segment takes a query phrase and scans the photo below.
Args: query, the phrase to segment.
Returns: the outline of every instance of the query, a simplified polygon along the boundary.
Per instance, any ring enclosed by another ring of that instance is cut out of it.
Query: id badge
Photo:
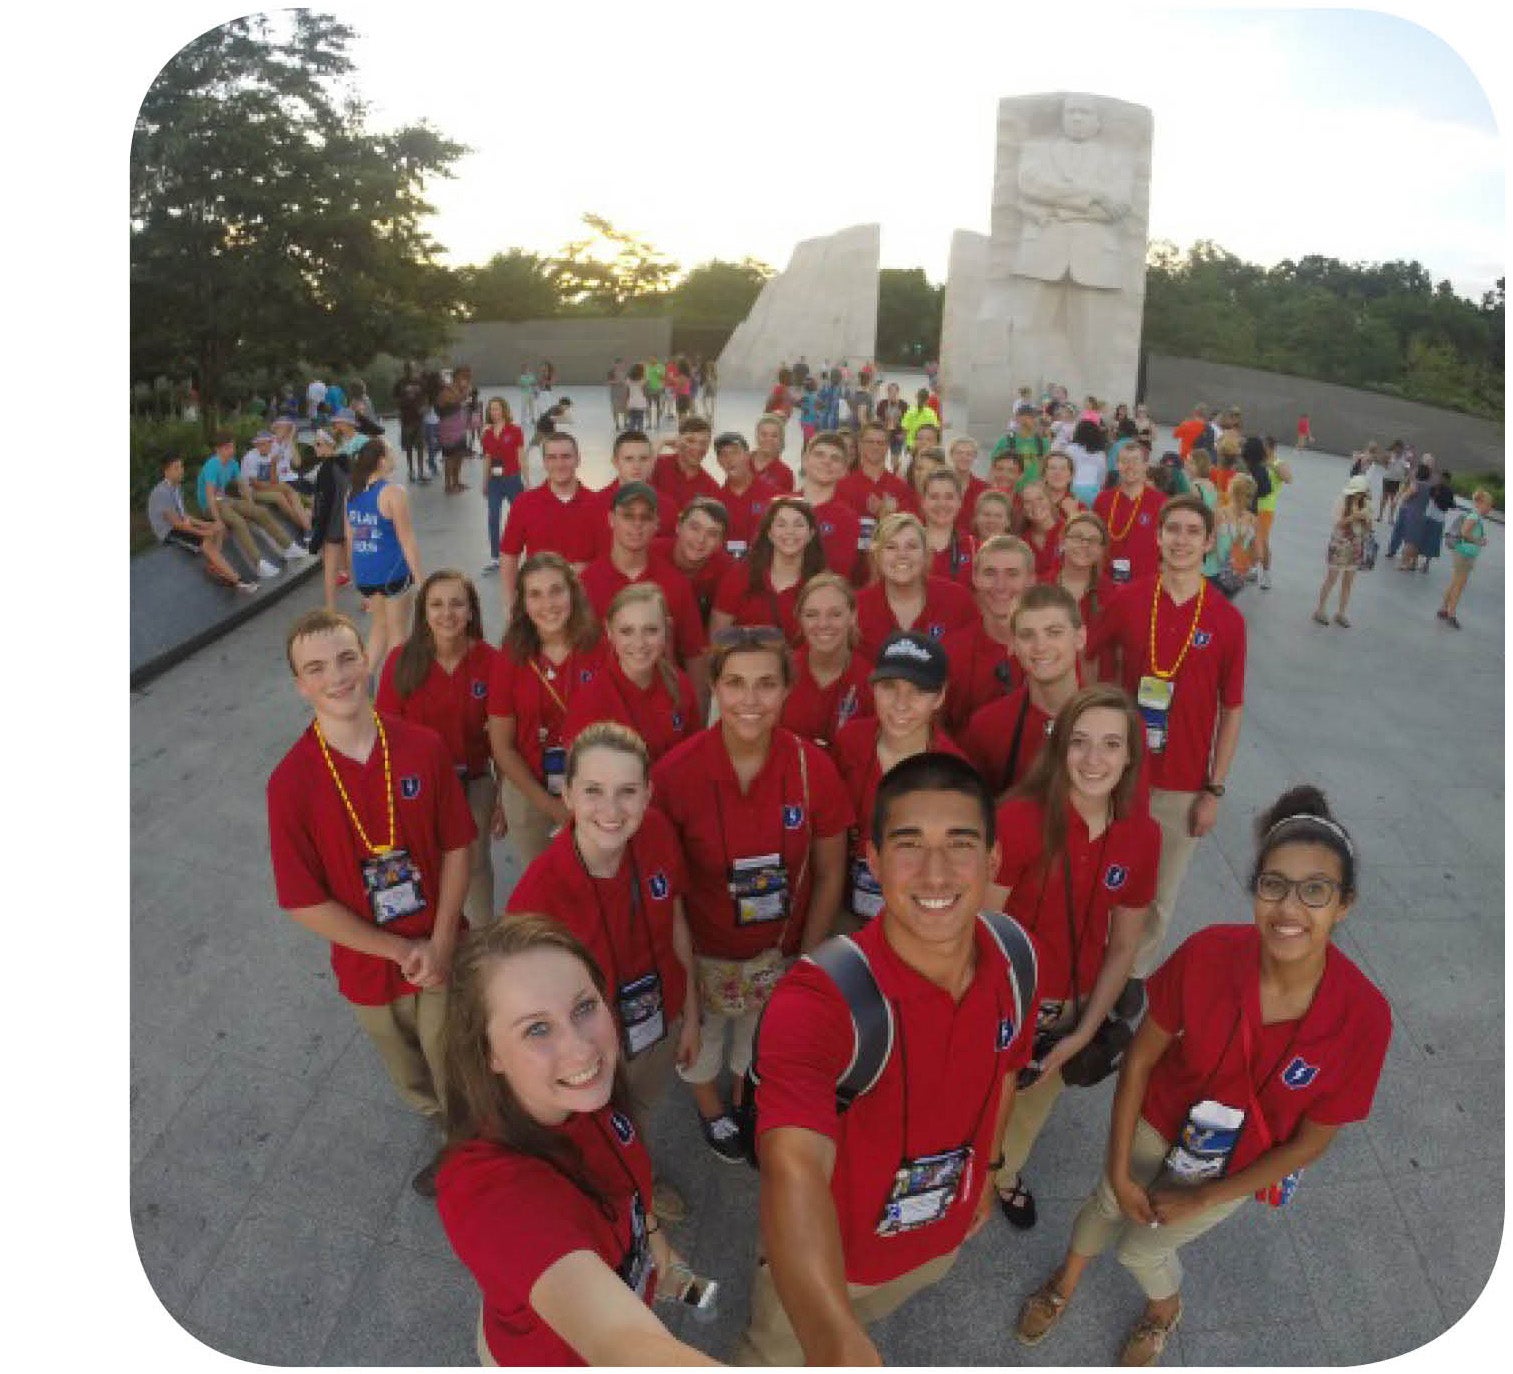
[[[395,848],[363,860],[361,872],[375,922],[381,926],[424,910],[426,905],[422,892],[419,871],[406,850]]]
[[[882,889],[866,860],[860,857],[852,859],[850,867],[850,909],[857,917],[868,920],[874,919],[881,911],[884,903]]]
[[[663,995],[660,976],[655,972],[619,986],[616,991],[616,1001],[622,1027],[627,1056],[633,1058],[661,1041],[666,1035]]]
[[[1127,558],[1116,558],[1111,560],[1110,569],[1111,580],[1116,584],[1125,584],[1132,580],[1132,567],[1131,560]]]
[[[1168,718],[1174,696],[1175,685],[1172,680],[1147,675],[1140,678],[1137,690],[1137,705],[1145,725],[1147,749],[1154,754],[1163,753],[1168,735]]]
[[[646,1216],[640,1195],[636,1193],[631,1198],[631,1242],[625,1256],[615,1270],[626,1285],[640,1298],[644,1300],[648,1281],[654,1268],[650,1247]]]
[[[747,554],[749,546],[746,540],[728,540],[725,547],[728,554],[732,557],[738,559],[743,559]]]
[[[546,791],[553,797],[562,796],[565,783],[566,750],[563,746],[549,746],[543,748],[542,754],[543,764],[543,777]]]
[[[735,905],[737,926],[741,927],[783,920],[787,917],[788,889],[786,868],[781,862],[780,855],[775,853],[736,861],[729,871],[729,891]]]
[[[491,465],[490,474],[493,478],[500,479],[505,476],[505,471],[502,463],[496,463]]]
[[[897,1235],[935,1223],[943,1217],[960,1191],[972,1151],[967,1145],[959,1148],[905,1161],[899,1167],[876,1229],[878,1236]]]
[[[870,550],[877,525],[877,518],[870,516],[860,516],[859,521],[858,551],[865,552]]]

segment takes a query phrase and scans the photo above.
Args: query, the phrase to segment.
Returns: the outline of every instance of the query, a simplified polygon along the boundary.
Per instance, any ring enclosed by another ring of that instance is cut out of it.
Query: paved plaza
[[[1349,630],[1310,622],[1323,567],[1330,502],[1347,477],[1343,458],[1289,454],[1296,475],[1276,517],[1274,590],[1240,595],[1251,638],[1243,735],[1216,831],[1202,843],[1181,894],[1172,941],[1210,922],[1247,920],[1253,818],[1291,782],[1318,782],[1363,850],[1363,889],[1339,941],[1391,1000],[1395,1032],[1371,1120],[1343,1131],[1328,1157],[1308,1171],[1289,1209],[1252,1205],[1186,1251],[1185,1316],[1165,1362],[1204,1365],[1362,1364],[1416,1349],[1451,1327],[1479,1296],[1500,1247],[1504,1202],[1504,529],[1497,525],[1463,600],[1459,634],[1435,620],[1449,558],[1422,577],[1386,565],[1357,579]],[[277,911],[266,841],[264,782],[308,718],[282,659],[285,627],[321,599],[318,577],[131,696],[131,1215],[145,1272],[168,1313],[208,1346],[245,1360],[288,1365],[473,1364],[477,1288],[449,1249],[432,1206],[408,1186],[434,1146],[426,1127],[403,1107],[330,976],[327,946]],[[1074,1211],[1101,1167],[1113,1083],[1066,1093],[1026,1172],[1040,1203],[1040,1226],[1021,1235],[994,1216],[946,1281],[874,1329],[885,1360],[900,1364],[1108,1364],[1142,1305],[1136,1285],[1110,1257],[1092,1271],[1054,1339],[1029,1352],[1010,1335],[1018,1304],[1060,1258]],[[689,1094],[673,1089],[658,1112],[653,1157],[692,1208],[672,1237],[695,1268],[723,1284],[713,1321],[672,1313],[668,1325],[723,1359],[743,1326],[756,1238],[756,1174],[721,1163],[701,1143]],[[454,565],[474,575],[485,560],[485,507],[473,462],[466,494],[444,497],[439,483],[411,492],[425,568]],[[610,429],[605,389],[570,387],[589,485],[607,481]],[[714,427],[752,431],[759,395],[721,397]],[[496,641],[502,626],[496,578],[479,578],[487,631]],[[499,906],[518,875],[507,841],[495,844]]]

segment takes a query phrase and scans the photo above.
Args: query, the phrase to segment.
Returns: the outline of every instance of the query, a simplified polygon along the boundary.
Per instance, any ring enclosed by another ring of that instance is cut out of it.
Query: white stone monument
[[[1135,399],[1144,294],[1153,116],[1146,107],[1084,93],[1058,93],[1002,99],[999,104],[996,166],[987,267],[973,332],[968,391],[969,429],[980,442],[990,442],[1006,429],[1019,386],[1030,386],[1037,395],[1047,383],[1061,382],[1076,403],[1089,393],[1111,405]]]
[[[876,345],[879,282],[880,226],[874,224],[851,227],[832,235],[798,242],[784,271],[767,282],[746,319],[734,331],[717,360],[720,388],[766,390],[773,384],[779,364],[803,357],[816,368],[822,360],[858,362],[873,357]]]
[[[967,409],[970,365],[977,311],[986,280],[990,239],[988,235],[968,230],[956,230],[952,236],[944,301],[939,359],[942,400],[955,411]]]

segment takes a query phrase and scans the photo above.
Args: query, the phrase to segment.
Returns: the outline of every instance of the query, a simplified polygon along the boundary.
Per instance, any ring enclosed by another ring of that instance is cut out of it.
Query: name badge
[[[775,853],[736,861],[732,864],[728,876],[729,891],[735,905],[736,925],[742,927],[782,920],[788,915],[788,885],[787,872],[779,854]]]
[[[503,478],[505,475],[505,470],[502,463],[492,463],[490,470],[491,476],[495,478]]]
[[[407,850],[396,848],[362,860],[362,875],[374,920],[381,926],[424,910],[426,905],[422,892],[419,871]]]
[[[899,1167],[876,1229],[878,1236],[898,1235],[934,1223],[943,1217],[960,1191],[971,1155],[971,1147],[964,1147],[904,1161]]]
[[[1126,558],[1113,558],[1110,565],[1111,580],[1116,584],[1128,583],[1131,579],[1132,573],[1131,559]]]
[[[859,526],[858,550],[864,552],[870,550],[877,525],[876,518],[869,516],[861,516]]]
[[[1147,749],[1154,754],[1162,754],[1168,737],[1168,717],[1174,697],[1175,685],[1173,680],[1147,675],[1140,678],[1137,690],[1137,705],[1145,726]]]
[[[666,1034],[663,995],[660,976],[654,972],[617,987],[616,999],[627,1055],[633,1058],[662,1040]]]
[[[731,557],[739,559],[746,557],[749,546],[747,541],[731,539],[726,542],[726,551]]]
[[[547,793],[555,797],[563,794],[565,782],[566,750],[563,746],[548,746],[543,749],[543,779]]]
[[[859,918],[870,920],[876,917],[881,911],[884,903],[882,889],[866,860],[860,857],[852,859],[850,866],[850,909]]]

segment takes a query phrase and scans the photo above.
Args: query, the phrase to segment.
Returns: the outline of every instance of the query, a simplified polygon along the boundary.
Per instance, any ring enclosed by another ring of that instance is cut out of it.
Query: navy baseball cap
[[[936,640],[927,635],[912,631],[896,631],[884,641],[879,651],[869,680],[873,683],[890,679],[899,679],[910,682],[922,690],[933,693],[943,690],[947,681],[948,660],[945,651]]]

